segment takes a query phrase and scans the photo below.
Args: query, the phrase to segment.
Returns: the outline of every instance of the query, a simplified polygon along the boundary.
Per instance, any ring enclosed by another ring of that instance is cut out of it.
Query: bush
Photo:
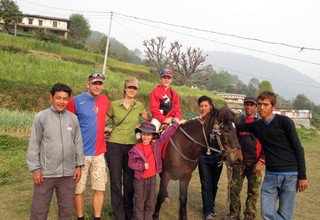
[[[29,50],[23,48],[12,46],[0,45],[0,50],[5,51],[11,53],[29,53]]]

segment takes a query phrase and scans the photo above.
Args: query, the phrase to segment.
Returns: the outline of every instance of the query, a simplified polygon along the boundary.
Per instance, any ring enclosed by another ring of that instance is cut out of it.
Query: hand
[[[186,120],[182,119],[182,120],[177,119],[179,118],[174,118],[174,121],[180,125],[186,123]]]
[[[81,167],[76,167],[76,170],[75,168],[73,179],[74,179],[76,183],[80,180],[82,173]]]
[[[303,180],[299,179],[298,182],[298,186],[299,192],[301,192],[305,190],[306,188],[307,190],[308,184],[307,180]]]
[[[166,118],[164,121],[165,124],[171,124],[172,122],[172,117],[168,117],[170,118]]]
[[[37,171],[33,173],[32,176],[34,184],[39,185],[39,186],[42,185],[43,181],[43,179],[41,171]]]
[[[252,171],[252,173],[257,173],[261,172],[263,164],[263,162],[259,161],[258,161]]]
[[[149,169],[149,163],[144,163],[144,166],[146,170]]]

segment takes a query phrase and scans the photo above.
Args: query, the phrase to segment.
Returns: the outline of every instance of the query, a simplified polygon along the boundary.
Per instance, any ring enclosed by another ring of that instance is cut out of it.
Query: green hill
[[[7,108],[13,110],[38,111],[48,106],[48,92],[52,85],[57,82],[62,82],[71,86],[75,95],[84,91],[86,78],[90,72],[102,70],[103,57],[102,55],[90,53],[83,50],[79,50],[48,42],[41,41],[34,39],[13,36],[5,34],[0,34],[0,108]],[[108,59],[108,70],[106,74],[106,84],[104,93],[108,95],[111,100],[121,98],[124,79],[130,75],[138,78],[141,83],[138,99],[148,106],[148,98],[151,90],[158,82],[159,76],[151,73],[149,68],[145,66],[121,62],[113,59]],[[205,94],[212,97],[218,106],[222,106],[224,102],[222,99],[207,91],[184,87],[174,86],[181,96],[182,113],[189,114],[197,112],[196,103],[196,99],[200,96]]]

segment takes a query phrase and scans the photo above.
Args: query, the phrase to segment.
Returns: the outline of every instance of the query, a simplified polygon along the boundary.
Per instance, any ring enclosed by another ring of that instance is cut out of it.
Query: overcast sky
[[[92,29],[108,34],[110,11],[114,12],[111,35],[130,49],[136,48],[143,50],[142,42],[146,39],[150,39],[159,36],[165,36],[168,43],[177,40],[185,47],[198,47],[205,51],[225,51],[245,54],[255,56],[267,60],[283,64],[295,69],[315,79],[320,83],[320,30],[319,26],[320,18],[320,0],[240,0],[199,0],[195,1],[165,0],[89,0],[17,0],[18,5],[23,12],[48,16],[68,18],[73,13],[79,13],[84,15],[89,21]],[[281,43],[302,47],[319,49],[317,50],[303,50],[277,45],[272,45],[250,40],[242,40],[238,38],[219,35],[208,32],[199,31],[151,22],[146,20],[163,22],[176,25],[223,33]],[[319,64],[318,65],[296,61],[269,54],[270,53],[295,59],[299,59]],[[253,50],[243,49],[238,47],[245,47]],[[251,51],[258,50],[265,53]]]

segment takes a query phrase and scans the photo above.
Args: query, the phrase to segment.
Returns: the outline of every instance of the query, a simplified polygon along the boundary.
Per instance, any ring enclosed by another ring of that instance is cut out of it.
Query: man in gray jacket
[[[81,168],[84,164],[83,147],[81,133],[77,116],[66,110],[66,107],[72,91],[68,85],[57,83],[52,88],[50,92],[51,107],[36,114],[33,122],[30,140],[27,153],[27,163],[29,171],[31,172],[34,184],[34,193],[30,215],[30,219],[35,220],[43,220],[47,219],[50,203],[54,189],[56,192],[59,210],[58,216],[58,220],[71,219],[74,212],[74,206],[75,186],[81,176]]]

